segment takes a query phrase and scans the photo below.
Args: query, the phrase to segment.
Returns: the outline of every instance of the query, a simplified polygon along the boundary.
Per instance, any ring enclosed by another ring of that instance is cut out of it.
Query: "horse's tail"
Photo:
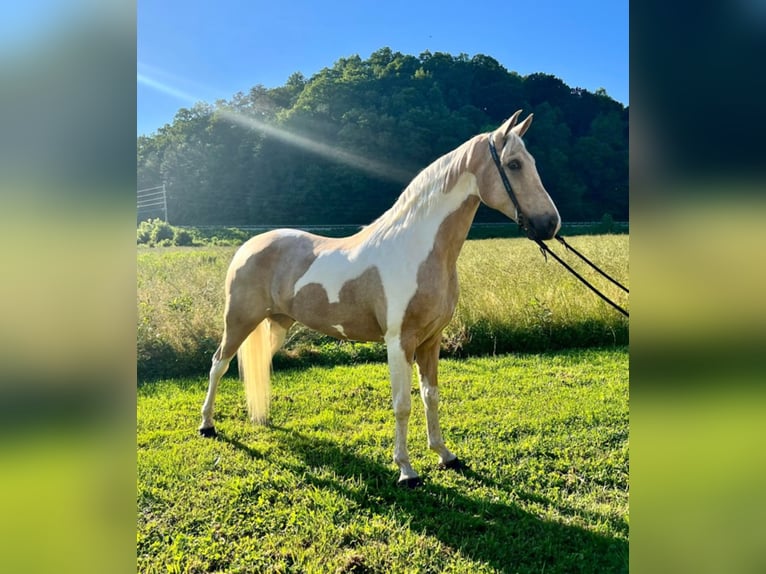
[[[238,360],[240,376],[243,379],[249,415],[253,422],[259,424],[267,424],[269,419],[270,392],[271,350],[271,323],[270,319],[264,319],[250,334],[238,349]]]

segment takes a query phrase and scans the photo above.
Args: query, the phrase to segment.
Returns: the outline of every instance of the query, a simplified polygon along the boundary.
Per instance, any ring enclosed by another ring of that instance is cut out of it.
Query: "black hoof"
[[[217,436],[216,432],[215,427],[209,427],[207,428],[200,428],[199,430],[199,434],[203,437],[212,438]]]
[[[458,458],[456,458],[451,460],[444,463],[439,463],[437,467],[440,470],[447,470],[464,471],[468,469],[467,465]]]
[[[398,480],[397,485],[400,488],[413,489],[423,485],[423,480],[419,477],[411,477],[413,478],[402,479]]]

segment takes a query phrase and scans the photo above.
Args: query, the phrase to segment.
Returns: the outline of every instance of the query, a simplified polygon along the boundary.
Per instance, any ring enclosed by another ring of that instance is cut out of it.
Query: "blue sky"
[[[555,0],[480,2],[475,0],[403,1],[336,0],[329,2],[302,0],[221,0],[214,2],[167,0],[137,0],[138,68],[137,134],[149,134],[172,120],[177,110],[199,101],[213,102],[260,84],[269,87],[281,86],[294,71],[309,77],[340,58],[357,54],[364,59],[381,47],[417,56],[424,51],[491,55],[507,69],[524,75],[536,72],[552,73],[571,86],[594,90],[603,87],[611,97],[628,106],[628,0],[585,0],[580,2]]]

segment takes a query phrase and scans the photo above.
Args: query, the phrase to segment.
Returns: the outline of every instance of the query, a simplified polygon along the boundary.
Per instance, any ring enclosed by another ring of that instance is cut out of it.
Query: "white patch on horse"
[[[344,328],[341,324],[336,324],[338,325],[332,325],[332,329],[333,328],[338,331],[340,335],[344,338],[347,338]]]
[[[394,206],[401,221],[394,229],[385,228],[385,242],[375,228],[368,238],[354,249],[325,251],[321,253],[294,286],[294,297],[304,287],[310,284],[317,284],[325,290],[329,303],[338,303],[343,286],[373,267],[378,269],[387,303],[387,331],[396,331],[401,327],[407,306],[417,290],[417,275],[419,267],[432,250],[441,223],[452,213],[460,207],[468,196],[479,194],[476,178],[472,173],[467,172],[460,176],[454,186],[446,194],[441,190],[442,178],[433,178],[427,193],[421,193],[419,199]],[[445,194],[436,200],[433,194]]]

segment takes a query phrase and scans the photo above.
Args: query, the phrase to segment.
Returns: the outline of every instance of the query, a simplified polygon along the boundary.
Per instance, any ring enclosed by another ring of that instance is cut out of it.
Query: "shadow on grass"
[[[593,349],[623,349],[629,342],[627,323],[614,329],[603,327],[592,321],[584,321],[565,328],[557,328],[555,341],[547,335],[529,331],[521,332],[518,337],[506,336],[496,333],[486,336],[481,333],[472,334],[472,339],[457,349],[442,349],[440,359],[458,359],[488,357],[507,354],[524,355],[548,355],[576,353]],[[348,366],[386,362],[386,349],[383,343],[359,343],[332,340],[318,346],[307,346],[291,350],[282,349],[273,357],[272,366],[275,371],[298,371],[316,367]],[[192,378],[206,381],[213,351],[206,355],[195,355],[192,360],[171,350],[166,357],[138,362],[138,386],[147,385],[160,380],[179,378]],[[223,376],[227,379],[239,379],[237,363],[235,358]]]
[[[332,442],[304,435],[291,429],[271,427],[284,447],[301,458],[304,465],[291,469],[315,487],[333,491],[351,500],[361,508],[373,513],[387,514],[394,511],[413,532],[423,532],[475,561],[482,562],[501,572],[628,572],[628,544],[626,539],[601,535],[579,527],[543,519],[516,505],[496,502],[478,495],[474,498],[450,487],[438,484],[438,479],[429,479],[432,473],[424,473],[425,484],[418,489],[408,490],[395,487],[393,467],[374,462]],[[463,473],[465,480],[476,485],[507,491],[516,490],[518,498],[556,508],[559,514],[568,517],[580,515],[590,522],[611,522],[608,518],[563,507],[535,493],[520,492],[511,485],[485,478],[467,468]],[[331,480],[310,471],[317,468],[331,470],[338,476],[359,479],[367,486],[362,489],[350,489],[340,481]],[[238,440],[219,432],[218,438],[256,459],[263,458],[261,453]],[[621,532],[627,530],[627,526],[623,524],[609,524],[612,529]]]

